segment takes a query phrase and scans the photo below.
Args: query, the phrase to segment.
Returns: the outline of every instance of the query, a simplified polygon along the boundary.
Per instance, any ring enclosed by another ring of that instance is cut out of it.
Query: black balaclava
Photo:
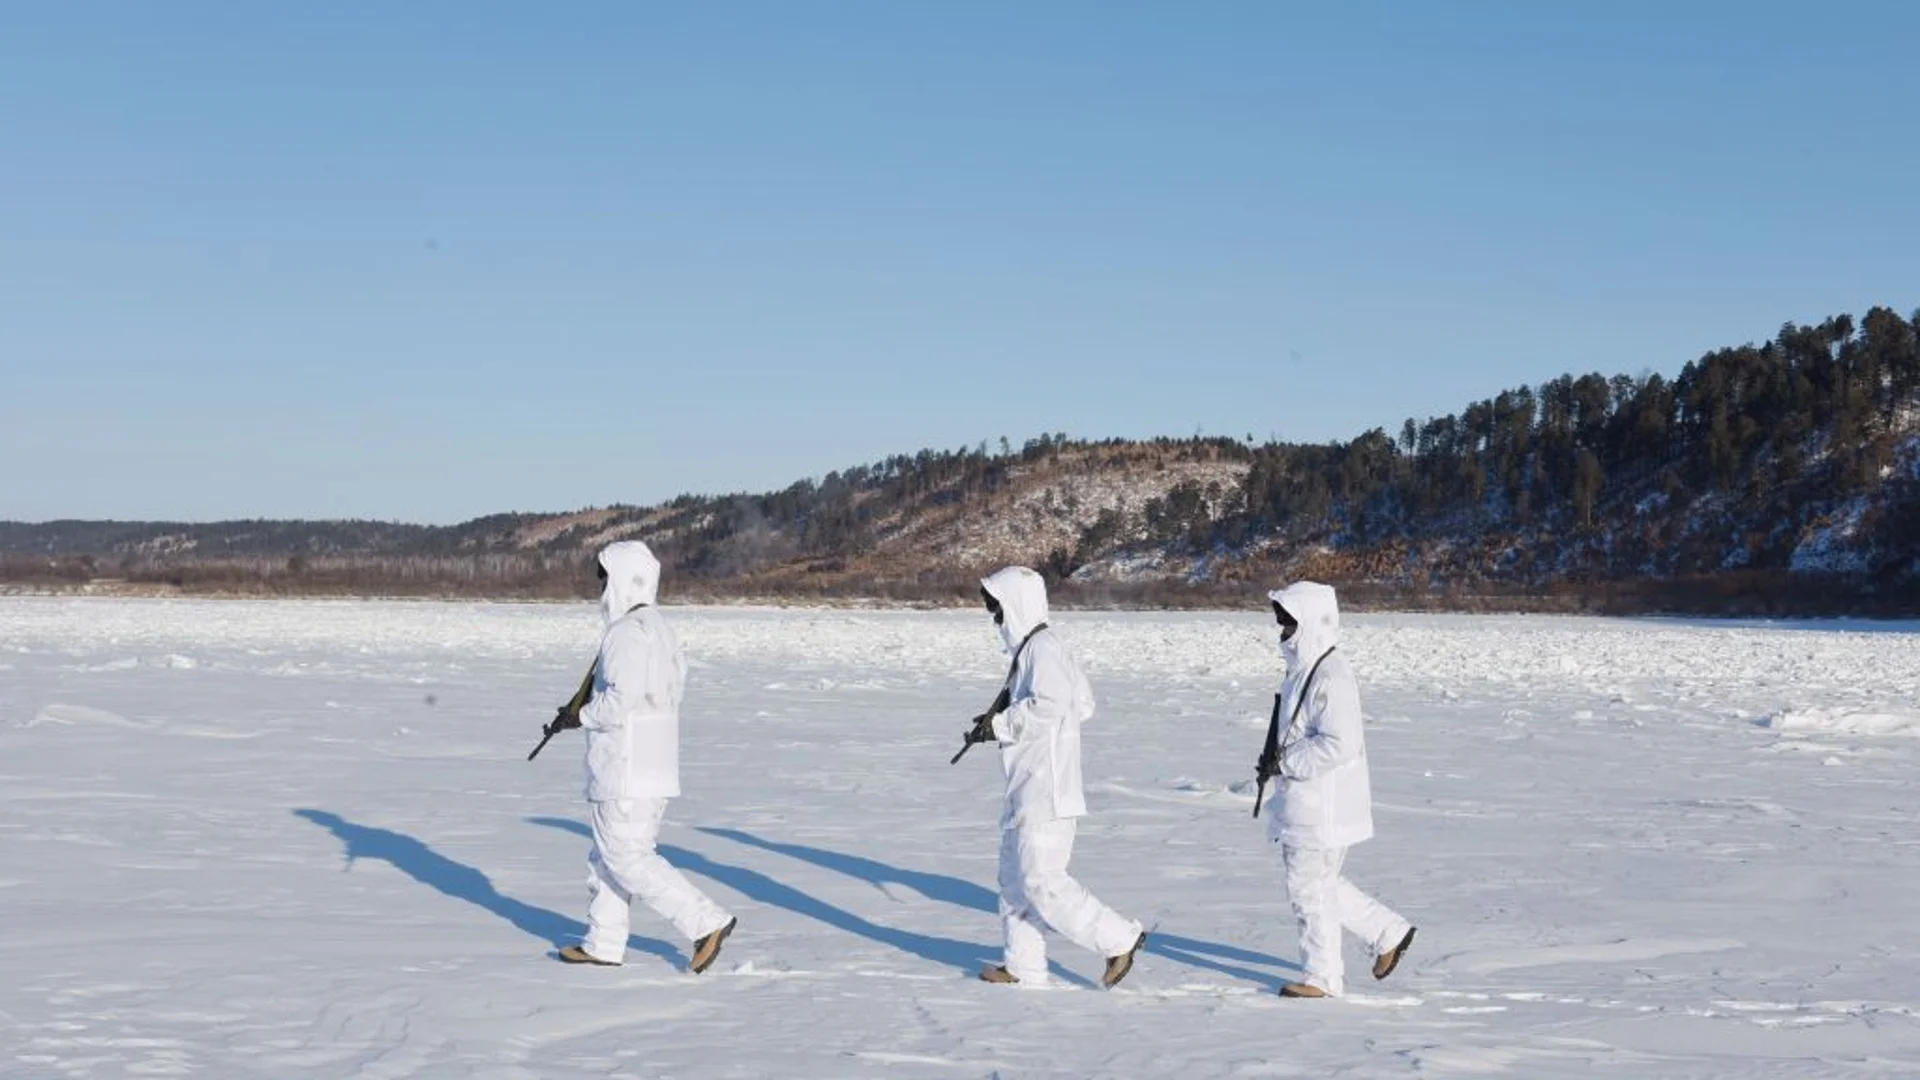
[[[997,599],[983,586],[981,590],[981,595],[987,609],[996,625],[1004,625],[1004,609]]]
[[[1286,611],[1278,601],[1273,601],[1272,606],[1278,624],[1281,628],[1281,639],[1282,643],[1289,641],[1298,630],[1298,621]]]

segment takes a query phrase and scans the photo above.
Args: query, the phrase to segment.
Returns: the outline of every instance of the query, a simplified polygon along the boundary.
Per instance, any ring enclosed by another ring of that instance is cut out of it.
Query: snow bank
[[[1920,736],[1920,712],[1882,711],[1856,711],[1822,708],[1788,709],[1767,717],[1762,725],[1772,730],[1796,733],[1833,733],[1874,736]]]

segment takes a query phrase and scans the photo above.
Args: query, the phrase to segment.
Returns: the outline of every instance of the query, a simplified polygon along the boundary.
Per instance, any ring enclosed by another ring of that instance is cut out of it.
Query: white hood
[[[1298,622],[1298,630],[1290,640],[1282,644],[1291,668],[1315,663],[1338,644],[1339,616],[1335,590],[1330,586],[1309,581],[1302,581],[1268,593],[1269,599],[1277,603]]]
[[[1016,648],[1035,628],[1048,621],[1048,606],[1044,581],[1040,574],[1024,566],[1011,566],[1002,569],[982,580],[982,586],[1002,607],[1004,619],[1004,637],[1008,640],[1009,648]]]
[[[602,550],[597,559],[608,574],[601,601],[602,614],[609,624],[621,617],[637,605],[650,605],[655,602],[660,576],[660,563],[645,543],[637,540],[615,542]]]

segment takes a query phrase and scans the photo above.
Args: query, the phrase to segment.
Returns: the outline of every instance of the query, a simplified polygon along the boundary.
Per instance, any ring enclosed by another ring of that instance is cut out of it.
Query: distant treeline
[[[1242,509],[1204,530],[1190,520],[1184,540],[1234,544],[1251,535],[1341,522],[1358,542],[1458,521],[1517,523],[1546,521],[1588,530],[1622,518],[1620,499],[1657,495],[1671,510],[1708,496],[1724,497],[1737,507],[1786,513],[1807,502],[1831,502],[1875,491],[1888,482],[1911,487],[1913,477],[1888,477],[1898,438],[1910,433],[1920,382],[1920,311],[1906,320],[1887,308],[1873,308],[1858,325],[1844,314],[1814,326],[1786,325],[1768,344],[1719,350],[1687,365],[1673,381],[1656,374],[1562,376],[1539,387],[1510,389],[1454,415],[1402,423],[1397,441],[1379,428],[1345,444],[1322,447],[1272,445],[1257,450]],[[1888,520],[1887,542],[1902,547],[1913,544],[1913,520]],[[1714,570],[1682,559],[1675,571]]]
[[[1608,577],[1711,575],[1729,564],[1723,532],[1692,527],[1697,508],[1716,526],[1745,532],[1736,568],[1788,570],[1798,525],[1848,499],[1887,492],[1859,544],[1882,554],[1880,569],[1905,569],[1920,537],[1920,487],[1912,473],[1890,474],[1898,440],[1912,431],[1920,382],[1920,318],[1876,306],[1858,323],[1843,314],[1813,326],[1785,325],[1772,342],[1713,351],[1669,379],[1658,374],[1561,376],[1540,386],[1511,388],[1452,415],[1402,422],[1397,439],[1377,428],[1345,443],[1302,444],[1214,438],[1089,442],[1048,434],[1014,449],[921,450],[761,495],[681,496],[652,521],[672,565],[689,576],[723,581],[802,558],[856,558],[874,548],[905,513],[962,503],[988,510],[1012,469],[1074,455],[1087,470],[1158,456],[1211,457],[1248,462],[1247,480],[1234,491],[1188,482],[1137,508],[1103,508],[1071,548],[1034,554],[1059,577],[1141,541],[1177,553],[1235,552],[1274,538],[1321,539],[1357,549],[1397,539],[1550,528],[1554,555],[1583,535],[1607,534],[1600,562],[1583,557],[1580,573]],[[1548,579],[1523,552],[1511,577],[1535,583]]]
[[[584,600],[598,594],[596,584],[579,566],[530,561],[510,573],[505,565],[478,560],[344,559],[316,568],[291,568],[262,560],[221,560],[171,568],[147,568],[122,576],[100,576],[81,559],[43,560],[0,557],[0,591],[94,592],[106,595],[189,595],[243,598],[306,597],[370,597],[544,601]],[[1540,587],[1494,582],[1428,587],[1361,581],[1341,582],[1342,605],[1355,611],[1517,612],[1616,615],[1681,614],[1766,617],[1815,616],[1912,617],[1920,613],[1920,584],[1874,585],[1851,577],[1758,571],[1734,571],[1672,579],[1559,582]],[[669,604],[747,602],[806,604],[877,603],[929,607],[973,606],[977,601],[977,578],[952,572],[916,580],[818,583],[796,578],[730,582],[723,587],[697,580],[671,582],[663,601]],[[1050,586],[1053,605],[1066,610],[1189,609],[1264,611],[1264,584],[1214,581],[1055,582]]]
[[[1875,306],[1857,323],[1848,315],[1782,328],[1772,341],[1711,352],[1676,375],[1567,375],[1474,402],[1458,413],[1374,429],[1346,442],[1303,444],[1228,438],[1087,441],[1052,433],[1024,442],[905,453],[763,494],[684,495],[657,507],[613,507],[567,515],[501,514],[443,528],[378,522],[0,523],[0,581],[65,587],[106,578],[133,586],[216,592],[562,597],[590,592],[590,551],[610,535],[644,535],[660,554],[681,593],[705,596],[865,596],[920,602],[970,594],[979,567],[953,565],[892,541],[937,515],[996,515],[1024,484],[1048,484],[1044,511],[1070,523],[1074,539],[1023,556],[1084,602],[1213,603],[1307,556],[1352,592],[1407,606],[1498,604],[1598,610],[1865,610],[1905,604],[1920,573],[1920,486],[1913,437],[1920,412],[1920,317]],[[1231,463],[1238,482],[1188,480],[1136,505],[1081,506],[1079,478],[1201,462]],[[1197,578],[1097,584],[1076,571],[1140,553],[1205,565]],[[1810,529],[1832,533],[1833,559],[1795,564]]]
[[[0,556],[0,581],[17,585],[72,588],[92,583],[138,592],[162,589],[201,594],[272,595],[452,596],[553,599],[596,594],[590,559],[585,554],[489,553],[463,556],[400,555],[160,557]]]

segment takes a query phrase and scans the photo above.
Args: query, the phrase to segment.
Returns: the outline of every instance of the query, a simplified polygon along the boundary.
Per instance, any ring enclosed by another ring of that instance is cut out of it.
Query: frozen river
[[[1279,869],[1246,790],[1279,671],[1273,629],[1256,596],[1247,615],[1062,613],[1054,621],[1084,660],[1101,707],[1085,733],[1089,802],[1073,867],[1081,881],[1155,935],[1134,974],[1113,993],[1093,988],[1100,961],[1057,941],[1052,954],[1071,981],[1044,993],[987,987],[971,975],[999,952],[993,900],[999,768],[987,752],[947,766],[967,720],[996,692],[1006,662],[982,613],[668,608],[693,660],[684,725],[684,796],[671,809],[663,852],[742,921],[712,973],[684,974],[685,944],[642,908],[625,968],[580,970],[547,958],[580,930],[586,894],[578,735],[562,735],[531,765],[524,756],[591,658],[598,622],[590,605],[0,599],[0,1077],[1012,1077],[1149,1076],[1884,1077],[1920,1075],[1920,635],[1907,627],[1387,615],[1349,616],[1345,646],[1364,693],[1379,838],[1352,853],[1350,873],[1421,927],[1415,949],[1392,980],[1374,984],[1350,953],[1350,998],[1305,1004],[1275,997],[1297,953]]]

